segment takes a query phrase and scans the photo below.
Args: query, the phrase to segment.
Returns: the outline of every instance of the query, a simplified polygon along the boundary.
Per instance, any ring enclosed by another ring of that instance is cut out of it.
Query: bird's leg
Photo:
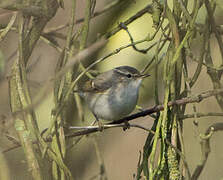
[[[130,129],[130,125],[128,121],[124,121],[123,131],[124,129],[124,131],[128,129]]]
[[[98,117],[93,113],[94,116],[99,127],[99,131],[101,131],[102,132],[104,128],[104,127],[101,121],[99,121]]]

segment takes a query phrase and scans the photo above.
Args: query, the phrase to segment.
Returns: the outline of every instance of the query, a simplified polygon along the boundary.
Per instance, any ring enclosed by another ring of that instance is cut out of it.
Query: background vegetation
[[[76,1],[49,0],[29,1],[6,0],[0,2],[1,13],[0,34],[0,134],[0,148],[1,152],[0,179],[179,179],[220,179],[223,175],[221,169],[223,157],[221,151],[221,132],[223,128],[222,118],[223,100],[222,77],[223,48],[222,35],[223,31],[222,26],[223,3],[219,0],[174,0],[170,1],[156,0],[147,1],[141,0],[135,1],[131,0],[99,1],[94,0]],[[72,92],[81,83],[87,79],[92,78],[100,71],[104,71],[120,65],[131,65],[144,72],[148,72],[153,76],[144,81],[140,94],[139,105],[143,108],[132,115],[111,124],[120,128],[106,129],[102,132],[97,132],[99,128],[79,130],[71,130],[69,126],[89,126],[94,118],[78,95]],[[122,131],[122,123],[128,119],[131,129]]]

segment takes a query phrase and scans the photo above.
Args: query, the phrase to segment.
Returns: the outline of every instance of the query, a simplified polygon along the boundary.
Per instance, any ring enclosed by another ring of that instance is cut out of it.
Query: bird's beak
[[[150,74],[141,74],[140,76],[141,78],[145,78],[151,76]]]

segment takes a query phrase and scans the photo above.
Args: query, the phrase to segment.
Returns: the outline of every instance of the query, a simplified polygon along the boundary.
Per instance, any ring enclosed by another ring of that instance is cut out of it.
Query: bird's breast
[[[106,120],[116,120],[121,118],[129,114],[130,113],[134,110],[137,103],[138,98],[138,94],[139,84],[134,83],[126,85],[120,84],[116,86],[111,87],[110,89],[102,93],[89,93],[87,94],[85,99],[88,105],[95,115],[99,118]]]

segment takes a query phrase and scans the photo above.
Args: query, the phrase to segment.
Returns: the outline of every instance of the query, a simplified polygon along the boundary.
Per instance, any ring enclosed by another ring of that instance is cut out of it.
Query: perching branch
[[[189,103],[200,102],[205,99],[209,97],[214,96],[223,92],[223,89],[215,89],[217,90],[212,90],[204,92],[196,96],[188,97],[184,98],[174,101],[172,101],[168,103],[168,107],[171,107],[177,105],[177,106],[184,105]],[[108,124],[119,124],[124,123],[124,122],[133,120],[137,118],[146,116],[152,114],[156,112],[162,111],[164,108],[164,106],[163,105],[159,105],[151,108],[149,108],[141,112],[128,116],[116,121],[114,121]],[[95,128],[87,129],[75,132],[66,136],[67,137],[69,138],[78,136],[90,134],[95,132],[99,131],[99,127]]]

